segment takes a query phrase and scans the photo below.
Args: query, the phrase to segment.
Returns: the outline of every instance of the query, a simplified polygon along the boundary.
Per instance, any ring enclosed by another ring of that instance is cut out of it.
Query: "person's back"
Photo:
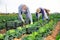
[[[49,9],[45,9],[46,12],[49,17],[49,15],[50,10]]]
[[[43,8],[38,8],[36,11],[36,16],[38,20],[39,18],[40,12],[42,14],[42,18],[43,20],[48,19],[48,14],[49,14],[47,10]]]

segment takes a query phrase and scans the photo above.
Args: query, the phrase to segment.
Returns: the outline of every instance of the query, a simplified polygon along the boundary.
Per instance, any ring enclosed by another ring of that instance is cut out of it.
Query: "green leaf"
[[[0,34],[0,39],[4,39],[4,34]]]

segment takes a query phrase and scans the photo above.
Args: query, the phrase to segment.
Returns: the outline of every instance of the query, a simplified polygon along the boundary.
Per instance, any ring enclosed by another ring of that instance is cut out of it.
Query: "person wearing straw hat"
[[[50,10],[42,8],[38,8],[36,11],[36,16],[37,20],[39,20],[41,13],[42,15],[42,19],[45,20],[49,20],[49,16],[48,18]]]

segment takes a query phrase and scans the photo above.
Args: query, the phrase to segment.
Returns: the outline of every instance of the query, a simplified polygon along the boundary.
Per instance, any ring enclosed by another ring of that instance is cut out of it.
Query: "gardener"
[[[49,20],[49,16],[48,18],[49,12],[50,10],[42,8],[38,8],[36,11],[36,17],[38,21],[41,14],[42,12],[42,19],[45,20]]]
[[[25,5],[23,4],[18,7],[18,10],[19,14],[18,12],[19,18],[24,24],[25,22],[25,21],[22,16],[22,14],[25,14],[26,16],[26,24],[28,24],[29,23],[29,19],[31,24],[33,24],[32,16],[30,12],[28,7]]]

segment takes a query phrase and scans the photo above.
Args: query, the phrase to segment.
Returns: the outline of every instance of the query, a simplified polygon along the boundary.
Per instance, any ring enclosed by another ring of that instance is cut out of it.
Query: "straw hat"
[[[41,11],[39,8],[35,11],[38,13]]]

